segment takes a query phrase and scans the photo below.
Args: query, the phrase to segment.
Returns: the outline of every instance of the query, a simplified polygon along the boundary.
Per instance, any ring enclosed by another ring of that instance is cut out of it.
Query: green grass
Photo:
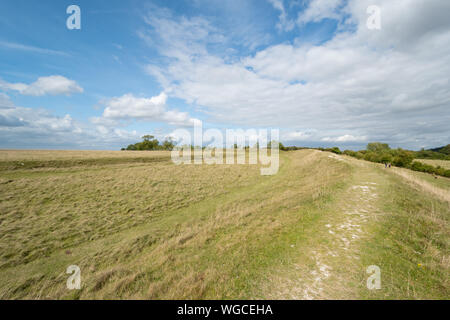
[[[384,213],[371,229],[372,238],[364,244],[362,251],[364,253],[363,260],[368,264],[377,264],[382,270],[382,290],[376,291],[361,290],[361,297],[366,298],[403,299],[449,299],[449,272],[449,237],[450,231],[449,227],[450,211],[448,202],[440,201],[423,192],[418,191],[403,183],[400,177],[390,176],[385,187],[386,196],[383,200],[382,208]],[[365,274],[360,278],[366,278]]]
[[[449,228],[450,206],[449,202],[440,200],[431,193],[422,191],[389,170],[382,169],[378,165],[347,158],[352,165],[352,177],[349,182],[353,186],[376,186],[369,196],[359,195],[352,187],[346,190],[334,190],[333,201],[325,203],[316,222],[303,229],[303,241],[293,248],[292,258],[289,263],[273,266],[272,275],[267,284],[261,285],[263,298],[303,299],[309,297],[321,299],[448,299],[450,293],[449,274]],[[380,267],[382,284],[381,290],[368,290],[366,283],[369,276],[366,272],[367,266],[376,265]],[[340,238],[352,239],[352,235],[357,238],[345,247]],[[341,226],[353,226],[348,229]]]
[[[53,152],[45,152],[29,151],[0,153],[0,246],[0,299],[203,299],[292,298],[297,285],[288,285],[299,278],[303,286],[311,280],[311,272],[315,267],[314,257],[330,250],[342,253],[336,259],[327,261],[334,273],[317,298],[448,298],[448,203],[436,199],[430,194],[422,194],[398,176],[358,160],[340,160],[323,151],[304,150],[282,153],[280,171],[275,176],[261,176],[258,165],[173,165],[166,153],[126,153]],[[344,208],[361,206],[361,202],[350,193],[352,185],[364,183],[370,179],[379,184],[379,196],[371,211],[373,215],[364,230],[367,234],[347,252],[342,251],[323,226],[329,222],[336,226],[345,219]],[[366,292],[364,278],[366,265],[381,263],[384,283],[389,285],[379,292]],[[82,290],[66,290],[66,268],[73,263],[81,268]],[[414,278],[414,288],[405,288],[404,277]],[[18,168],[11,164],[19,161],[29,164]],[[412,269],[419,263],[423,263],[427,269]],[[387,276],[391,273],[399,276],[397,282]],[[285,294],[273,288],[282,288],[290,294]],[[425,273],[420,278],[413,271]],[[423,252],[419,259],[415,252]],[[294,271],[301,269],[300,277]],[[360,260],[352,259],[357,254]]]

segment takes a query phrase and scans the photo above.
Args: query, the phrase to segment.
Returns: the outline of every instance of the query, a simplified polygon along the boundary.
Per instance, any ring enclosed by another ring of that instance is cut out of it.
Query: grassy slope
[[[325,210],[320,225],[312,230],[307,230],[306,241],[301,247],[295,249],[297,257],[290,266],[276,267],[273,271],[268,283],[262,286],[265,291],[263,295],[273,298],[302,299],[448,299],[450,295],[449,272],[449,233],[450,203],[425,191],[393,172],[375,164],[344,157],[338,157],[352,164],[351,186],[337,196],[337,200]],[[367,277],[366,268],[371,265],[378,265],[381,270],[382,286],[380,290],[368,290],[366,285]]]
[[[382,271],[384,284],[379,292],[360,290],[361,298],[377,298],[428,299],[446,299],[450,297],[449,269],[450,265],[449,236],[450,203],[439,199],[423,190],[404,183],[404,179],[388,172],[382,172],[386,179],[383,201],[379,204],[383,212],[376,224],[372,225],[369,230],[370,239],[362,245],[363,259],[366,264],[376,260]]]
[[[40,169],[12,168],[8,163],[0,174],[0,254],[0,298],[287,298],[304,298],[305,287],[313,298],[436,298],[448,296],[448,203],[440,201],[409,186],[398,176],[361,161],[332,159],[328,153],[305,150],[296,152],[282,153],[280,172],[274,176],[260,176],[257,166],[175,166],[167,160],[153,162],[121,160],[128,163],[110,163],[111,156],[97,157],[94,165],[79,164],[75,167],[49,165],[45,160]],[[353,230],[334,229],[340,238],[335,238],[324,225],[340,226],[348,220],[345,211],[364,206],[368,209],[367,222],[362,227],[361,240],[352,242],[345,251],[341,239],[351,237]],[[365,290],[365,267],[377,263],[382,269],[383,289],[376,292]],[[64,269],[71,264],[79,265],[82,273],[82,291],[68,291],[65,287],[67,276]],[[377,197],[364,202],[355,196],[352,186],[365,184],[369,180],[377,184]],[[317,269],[319,263],[330,267],[329,276],[318,288],[311,273]],[[338,257],[327,256],[326,252],[334,252]],[[61,161],[71,160],[64,156]]]

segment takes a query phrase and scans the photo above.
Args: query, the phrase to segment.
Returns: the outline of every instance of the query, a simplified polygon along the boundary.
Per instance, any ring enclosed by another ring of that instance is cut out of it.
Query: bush
[[[410,169],[417,171],[433,174],[434,174],[446,177],[450,177],[450,170],[446,170],[445,168],[440,167],[436,167],[416,161],[415,161],[411,164]]]
[[[350,150],[344,150],[343,153],[344,154],[349,156],[356,157],[357,152]]]
[[[392,161],[392,155],[389,153],[383,153],[381,156],[381,161],[379,162],[384,163],[391,163]]]
[[[397,154],[395,155],[393,159],[393,163],[395,166],[402,167],[407,167],[411,164],[412,160],[413,162],[414,156],[412,152],[405,151],[407,150],[398,149]]]
[[[143,141],[133,144],[128,145],[126,149],[127,150],[135,151],[138,150],[148,151],[153,150],[171,150],[175,147],[173,143],[170,139],[163,142],[163,144],[160,144],[158,140],[153,137],[155,136],[150,135],[146,135],[142,137]],[[122,150],[125,150],[123,147]]]
[[[318,150],[331,152],[337,154],[342,154],[342,153],[338,147],[332,147],[334,148],[329,148],[324,149],[322,148],[318,148],[320,149]]]
[[[388,144],[377,142],[372,142],[374,143],[369,143],[366,148],[368,150],[366,151],[371,151],[377,153],[379,153],[390,150],[390,148]]]
[[[410,168],[415,171],[417,171],[429,173],[434,173],[439,169],[427,164],[422,163],[417,161],[414,161],[411,166]]]
[[[357,159],[363,159],[366,152],[364,150],[362,151],[358,151],[355,156]]]

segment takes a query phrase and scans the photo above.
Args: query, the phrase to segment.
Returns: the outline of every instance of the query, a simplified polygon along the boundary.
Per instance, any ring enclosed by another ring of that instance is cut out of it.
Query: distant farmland
[[[415,160],[426,164],[431,165],[436,167],[439,166],[446,169],[450,169],[450,160],[439,160],[421,159],[420,159]]]

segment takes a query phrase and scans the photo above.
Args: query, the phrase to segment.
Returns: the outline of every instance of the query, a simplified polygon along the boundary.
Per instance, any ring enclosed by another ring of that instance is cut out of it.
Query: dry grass
[[[165,151],[95,151],[73,150],[60,150],[56,151],[52,150],[0,150],[0,161],[40,161],[63,160],[77,160],[94,159],[117,158],[143,158],[148,157],[152,158],[157,157],[169,157],[171,152]]]
[[[1,245],[0,267],[11,266],[32,261],[37,258],[49,255],[56,249],[72,247],[83,242],[98,239],[107,235],[139,225],[157,217],[165,212],[186,206],[209,197],[213,197],[239,186],[244,186],[259,176],[256,168],[241,166],[232,169],[228,166],[176,166],[169,162],[164,162],[151,165],[115,165],[93,170],[86,169],[70,170],[30,170],[25,176],[23,172],[3,173],[9,178],[1,180],[8,182],[0,185],[2,197],[0,204],[1,216],[0,233]]]
[[[430,193],[439,198],[445,201],[450,202],[450,179],[443,177],[434,177],[427,174],[415,172],[407,169],[399,168],[392,168],[392,172],[400,176],[405,179],[408,183],[412,184],[415,188],[425,192]]]
[[[34,150],[30,151],[26,150],[0,150],[0,171],[39,169],[72,168],[79,167],[79,168],[94,167],[100,168],[106,165],[122,164],[166,162],[170,161],[170,152],[166,151],[81,151],[44,151]]]
[[[291,237],[301,237],[296,228],[308,222],[302,211],[320,207],[343,177],[348,167],[340,163],[332,163],[320,153],[313,151],[303,151],[282,155],[282,167],[276,176],[261,177],[258,166],[241,165],[197,166],[176,166],[169,162],[158,162],[150,164],[109,165],[99,168],[74,168],[15,170],[2,172],[11,182],[0,185],[3,198],[0,203],[1,217],[1,266],[0,297],[7,298],[223,298],[251,297],[267,267],[283,257]],[[71,264],[78,264],[82,270],[83,290],[73,293],[65,288],[65,268]]]
[[[333,158],[342,158],[352,165],[351,185],[335,194],[336,200],[325,204],[316,223],[303,230],[305,240],[292,246],[292,257],[288,262],[274,265],[266,282],[260,285],[261,297],[275,299],[446,299],[450,296],[449,230],[450,207],[449,203],[439,198],[436,193],[423,190],[391,170],[386,170],[375,164],[344,157]],[[382,290],[368,290],[366,283],[368,276],[365,269],[372,264],[381,268]]]
[[[441,193],[434,190],[428,183],[424,184],[417,180],[419,176],[414,174],[414,181],[409,183],[411,177],[405,177],[397,172],[383,171],[387,178],[384,188],[385,195],[379,205],[384,212],[376,224],[372,225],[369,231],[371,238],[363,245],[362,250],[365,254],[362,259],[366,264],[376,261],[382,270],[383,278],[383,289],[377,292],[365,290],[360,290],[361,298],[402,299],[448,299],[450,295],[450,266],[449,262],[450,254],[449,238],[450,230],[449,222],[450,216],[450,203],[443,198]],[[361,280],[367,277],[361,273]]]
[[[51,299],[130,299],[281,298],[302,298],[295,295],[295,287],[287,284],[299,275],[291,270],[293,266],[298,265],[306,283],[314,279],[307,272],[318,266],[315,257],[322,257],[339,243],[327,237],[328,231],[323,225],[330,223],[337,225],[345,218],[343,205],[370,210],[376,207],[383,208],[387,221],[374,214],[363,242],[351,247],[351,254],[342,255],[333,265],[329,260],[321,262],[332,267],[330,278],[317,298],[350,298],[367,297],[366,293],[357,291],[364,285],[362,269],[371,257],[376,259],[390,253],[376,246],[382,236],[397,244],[404,236],[399,232],[385,234],[399,216],[403,219],[405,210],[416,210],[416,204],[400,208],[399,203],[409,203],[416,194],[400,180],[385,180],[388,173],[369,163],[343,157],[345,161],[331,157],[329,153],[307,150],[281,154],[280,172],[273,176],[261,176],[258,165],[173,165],[165,154],[145,153],[144,157],[124,154],[120,162],[110,162],[111,154],[91,154],[75,161],[57,152],[32,160],[46,165],[17,168],[9,165],[22,157],[12,153],[0,173],[0,298]],[[419,227],[403,244],[406,255],[396,254],[417,264],[416,257],[409,254],[418,244],[427,243],[428,265],[432,266],[433,276],[415,279],[415,288],[422,288],[425,297],[442,294],[442,287],[437,291],[430,287],[436,285],[436,278],[444,280],[448,267],[447,222],[449,209],[433,199],[434,213],[429,214],[428,205],[418,220],[414,220]],[[380,186],[380,198],[369,208],[347,191],[355,182],[364,183],[373,178]],[[74,264],[81,268],[82,290],[69,291],[66,287],[66,267]],[[406,297],[401,283],[397,283],[388,290],[391,297]],[[398,183],[404,193],[400,200],[390,197]],[[286,294],[273,295],[274,287],[285,288]],[[408,269],[400,264],[394,272],[401,273]],[[390,213],[383,206],[387,203],[394,208]],[[390,264],[398,263],[393,256],[388,256]],[[352,257],[358,255],[363,263],[357,263]],[[372,227],[380,225],[381,231]],[[289,277],[279,277],[283,272]],[[385,297],[381,294],[370,298]]]
[[[423,163],[437,167],[439,166],[446,169],[450,169],[450,160],[440,160],[422,159],[416,159],[415,161],[421,162]]]

